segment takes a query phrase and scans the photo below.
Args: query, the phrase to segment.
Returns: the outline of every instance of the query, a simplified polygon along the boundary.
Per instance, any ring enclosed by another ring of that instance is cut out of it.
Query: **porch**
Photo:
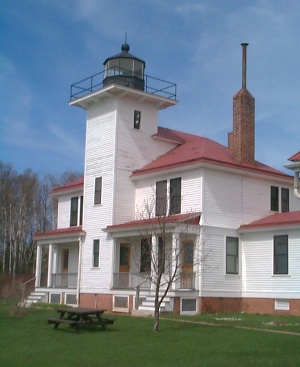
[[[80,227],[73,227],[65,229],[60,229],[46,233],[36,235],[37,245],[35,284],[35,291],[46,293],[48,300],[51,304],[51,298],[61,301],[66,301],[69,295],[73,302],[77,297],[79,286],[79,275],[80,259],[82,239],[85,233]]]
[[[150,290],[152,281],[151,280],[151,274],[132,273],[123,272],[119,273],[113,273],[113,289],[118,289],[122,290],[131,289],[137,289],[138,287],[142,290]],[[196,272],[179,272],[176,280],[174,289],[181,290],[196,290]]]

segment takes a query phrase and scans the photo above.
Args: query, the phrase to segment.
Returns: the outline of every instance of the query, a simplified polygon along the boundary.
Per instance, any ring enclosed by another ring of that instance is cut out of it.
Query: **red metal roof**
[[[83,234],[86,232],[84,231],[83,231],[81,226],[71,227],[59,229],[54,230],[42,233],[38,233],[34,235],[34,239],[37,240],[44,238],[53,237],[65,236],[70,235]]]
[[[276,213],[261,219],[245,225],[241,225],[239,229],[242,231],[244,230],[253,229],[284,226],[291,226],[300,225],[300,211],[294,211],[292,212]]]
[[[58,193],[70,190],[83,188],[84,183],[84,179],[83,177],[70,183],[64,186],[53,189],[52,194],[54,194],[54,195]]]
[[[253,163],[242,163],[233,159],[232,151],[228,148],[207,138],[178,132],[173,130],[166,129],[161,133],[166,140],[169,135],[171,141],[174,136],[179,136],[183,141],[180,145],[158,158],[142,168],[133,172],[133,177],[149,173],[183,166],[202,162],[239,169],[285,178],[292,178],[289,175],[256,161]]]
[[[195,212],[193,213],[179,214],[171,215],[164,217],[156,217],[147,219],[143,219],[135,220],[128,222],[120,224],[107,226],[105,231],[110,232],[121,230],[127,230],[135,228],[142,228],[160,225],[165,224],[179,223],[192,224],[199,224],[201,212]]]
[[[291,157],[287,160],[294,161],[300,161],[300,150],[299,152],[295,154]]]

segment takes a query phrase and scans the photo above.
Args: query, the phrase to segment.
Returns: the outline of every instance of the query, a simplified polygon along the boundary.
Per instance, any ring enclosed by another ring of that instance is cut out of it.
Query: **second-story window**
[[[181,212],[181,177],[173,179],[170,180],[170,208],[169,213],[172,214],[177,214]]]
[[[102,177],[97,177],[95,180],[94,197],[94,204],[101,204],[102,202]]]
[[[168,184],[167,180],[164,180],[156,182],[156,207],[155,212],[156,216],[163,216],[169,214],[176,214],[181,213],[181,177],[177,177],[179,178],[170,179],[169,190],[169,199],[168,196]]]
[[[289,212],[289,189],[283,188],[281,188],[281,211],[284,212]]]
[[[281,188],[281,191],[278,186],[277,188],[276,186],[271,186],[271,210],[274,211],[288,212],[289,210],[289,189],[285,188]]]
[[[163,180],[156,183],[156,216],[162,216],[166,215],[167,209],[167,180]]]
[[[71,198],[71,204],[70,221],[70,226],[77,226],[78,216],[78,197],[75,197]]]
[[[71,199],[70,218],[70,226],[75,226],[82,225],[83,215],[83,196],[79,197],[72,197]]]

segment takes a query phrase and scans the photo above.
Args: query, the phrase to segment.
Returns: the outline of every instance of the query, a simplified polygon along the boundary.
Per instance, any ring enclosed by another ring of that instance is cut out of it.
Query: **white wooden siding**
[[[189,213],[197,211],[202,211],[202,179],[200,170],[193,170],[180,173],[168,174],[160,173],[155,177],[147,179],[136,181],[136,202],[135,215],[136,219],[143,217],[140,213],[149,214],[148,208],[152,208],[152,216],[155,216],[156,186],[156,182],[164,180],[167,180],[169,188],[170,179],[178,177],[181,177],[181,213]]]
[[[239,274],[226,274],[226,236],[237,236],[236,232],[228,231],[223,231],[219,229],[203,228],[202,231],[202,237],[203,255],[204,260],[201,265],[202,269],[202,285],[201,294],[204,296],[236,297],[241,295],[241,276],[242,272],[241,265],[242,263],[240,258]],[[239,251],[241,248],[241,244],[239,244]],[[238,256],[241,257],[240,251]]]
[[[294,230],[290,231],[278,231],[262,233],[253,233],[243,234],[243,297],[249,297],[292,298],[300,298],[299,281],[300,283],[300,230]],[[289,275],[273,275],[273,235],[287,234],[289,237]]]
[[[265,179],[252,178],[248,176],[237,175],[219,171],[205,170],[204,175],[204,214],[203,219],[207,225],[229,228],[237,228],[242,224],[246,224],[271,214],[270,207],[270,188],[273,182]]]
[[[84,214],[83,229],[87,232],[82,251],[82,279],[81,286],[83,292],[87,292],[92,289],[106,291],[109,289],[110,281],[110,275],[111,253],[110,249],[111,243],[106,239],[107,235],[101,230],[112,223],[113,213],[114,187],[115,134],[116,124],[116,113],[114,103],[109,103],[105,106],[97,106],[90,109],[88,115],[86,138],[85,171],[84,196]],[[102,177],[102,202],[98,205],[94,205],[94,190],[96,177]],[[100,268],[93,268],[93,239],[100,239]]]

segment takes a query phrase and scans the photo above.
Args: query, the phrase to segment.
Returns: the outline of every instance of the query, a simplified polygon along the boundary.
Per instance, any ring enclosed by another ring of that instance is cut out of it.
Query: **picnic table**
[[[102,317],[103,313],[107,310],[103,309],[97,309],[74,307],[68,308],[58,308],[57,311],[61,316],[58,318],[49,318],[48,323],[53,323],[56,330],[60,324],[63,323],[68,324],[75,329],[75,332],[78,333],[80,327],[100,325],[104,331],[106,329],[106,325],[114,323],[115,319],[113,319]]]

